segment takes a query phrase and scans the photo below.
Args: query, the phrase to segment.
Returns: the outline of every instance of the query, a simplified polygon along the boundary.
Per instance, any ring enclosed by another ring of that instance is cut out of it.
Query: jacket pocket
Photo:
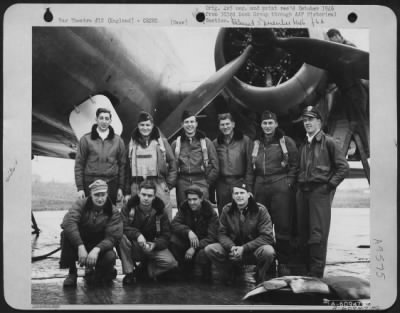
[[[329,166],[323,165],[317,165],[316,168],[317,169],[321,171],[325,171],[328,172],[330,168]]]
[[[330,194],[331,190],[328,184],[323,184],[319,187],[318,188],[319,190],[324,193],[329,194]]]
[[[248,225],[244,226],[246,227],[245,232],[247,232],[247,236],[252,240],[257,237],[257,225],[256,221],[251,219],[252,220],[247,220],[246,223]]]
[[[314,175],[323,177],[327,177],[329,176],[330,168],[329,166],[321,165],[317,165],[314,169],[313,171]]]
[[[87,159],[87,160],[85,168],[86,168],[86,173],[89,174],[93,174],[98,172],[99,168],[99,156],[95,155],[91,156]]]

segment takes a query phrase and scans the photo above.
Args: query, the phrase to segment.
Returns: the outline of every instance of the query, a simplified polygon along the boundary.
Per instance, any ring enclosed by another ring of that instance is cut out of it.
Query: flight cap
[[[307,106],[304,110],[302,114],[302,117],[306,117],[305,116],[313,118],[321,119],[321,115],[318,109],[314,106]]]
[[[153,124],[153,119],[152,115],[144,111],[141,111],[139,114],[138,121],[138,125],[140,122],[147,121],[151,121]]]
[[[181,121],[185,121],[184,120],[193,116],[196,117],[196,115],[192,112],[188,110],[184,110],[181,117]],[[197,121],[197,118],[196,119]]]
[[[268,120],[268,119],[272,119],[277,122],[278,121],[277,118],[276,114],[268,110],[267,110],[263,112],[261,116],[261,121]]]
[[[192,185],[188,187],[185,191],[185,195],[187,196],[189,194],[195,194],[199,196],[200,197],[204,196],[203,195],[203,192],[199,186],[195,185]]]
[[[241,182],[234,184],[232,186],[232,191],[233,193],[233,188],[238,188],[246,190],[248,192],[250,192],[250,190],[249,186],[245,183],[239,183]]]
[[[101,192],[107,192],[108,190],[108,186],[106,182],[100,179],[99,179],[90,184],[89,187],[90,191],[95,194]]]

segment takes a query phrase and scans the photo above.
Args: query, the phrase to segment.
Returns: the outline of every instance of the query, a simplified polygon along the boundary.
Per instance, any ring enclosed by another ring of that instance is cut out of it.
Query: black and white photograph
[[[30,186],[30,206],[23,209],[24,219],[30,217],[30,250],[30,303],[35,308],[83,308],[101,304],[103,308],[190,308],[271,309],[277,306],[288,308],[351,306],[370,308],[374,282],[378,278],[385,280],[383,239],[375,231],[372,193],[374,166],[372,138],[374,105],[371,94],[379,88],[370,82],[373,28],[321,22],[329,9],[296,8],[291,14],[279,8],[259,9],[250,22],[240,21],[240,11],[221,5],[215,7],[221,19],[226,18],[232,23],[226,27],[208,26],[214,15],[194,10],[191,19],[205,22],[197,27],[178,17],[168,25],[155,26],[158,14],[123,18],[95,15],[83,19],[71,17],[63,22],[54,10],[46,9],[44,17],[57,23],[30,26],[31,78],[29,101],[30,123],[30,171],[24,178]],[[4,180],[12,181],[19,160],[9,157]],[[301,27],[295,22],[295,14],[302,11],[317,18]],[[293,22],[270,25],[268,15]],[[388,157],[387,164],[393,164],[395,158]],[[358,19],[350,14],[347,20]]]

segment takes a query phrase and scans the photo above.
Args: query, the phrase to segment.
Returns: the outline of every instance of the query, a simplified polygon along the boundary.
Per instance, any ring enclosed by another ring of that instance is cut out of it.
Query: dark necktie
[[[243,224],[245,220],[245,209],[241,209],[243,210],[240,210],[240,220],[241,224]]]
[[[244,226],[245,218],[246,209],[241,209],[239,210],[240,214],[239,222],[240,234],[241,241],[242,243],[244,239],[243,237],[243,233],[244,229],[243,231]]]

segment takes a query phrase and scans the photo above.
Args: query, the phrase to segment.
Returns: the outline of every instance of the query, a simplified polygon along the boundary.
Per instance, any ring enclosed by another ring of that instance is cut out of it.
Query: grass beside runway
[[[70,208],[77,197],[77,192],[74,183],[44,182],[37,180],[32,182],[32,211],[55,210],[64,210]],[[370,191],[368,183],[365,178],[361,179],[346,179],[337,189],[332,206],[335,208],[370,208]],[[171,201],[174,208],[176,206],[175,194],[172,189],[171,196]]]

